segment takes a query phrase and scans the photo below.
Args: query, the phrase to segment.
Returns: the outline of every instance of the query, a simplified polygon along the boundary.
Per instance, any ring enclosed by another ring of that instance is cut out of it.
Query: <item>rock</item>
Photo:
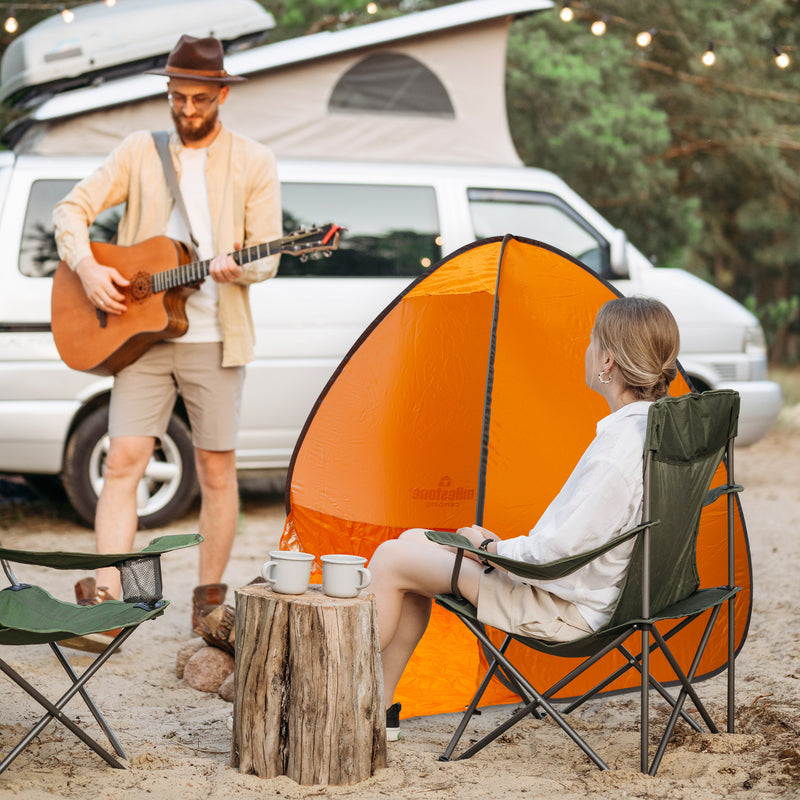
[[[204,692],[217,693],[226,678],[233,673],[235,664],[233,656],[215,647],[205,646],[189,658],[184,669],[184,683],[191,688]]]
[[[219,696],[224,700],[229,702],[233,702],[235,694],[235,673],[231,673],[222,683],[218,691]]]
[[[192,639],[181,646],[177,652],[176,661],[176,675],[178,679],[183,679],[185,666],[189,659],[200,649],[206,646],[202,639]]]

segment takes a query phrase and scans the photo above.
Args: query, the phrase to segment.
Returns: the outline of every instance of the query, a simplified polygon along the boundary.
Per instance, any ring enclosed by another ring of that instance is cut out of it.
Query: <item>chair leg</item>
[[[684,675],[667,645],[657,630],[653,629],[653,635],[682,685],[681,689],[655,755],[648,771],[651,776],[655,776],[666,749],[686,697],[689,695],[712,733],[718,733],[717,728],[691,684],[698,667],[712,630],[720,610],[720,605],[713,609],[688,673]]]
[[[727,602],[728,608],[728,651],[727,674],[727,700],[726,717],[727,733],[735,733],[735,597],[731,597]]]
[[[89,694],[85,687],[80,689],[79,693],[100,727],[117,755],[122,758],[127,758],[127,757],[119,741],[97,706]],[[57,643],[51,643],[51,648],[64,669],[73,683],[79,679],[63,652]]]
[[[473,716],[482,697],[491,680],[498,668],[499,662],[495,657],[491,662],[485,675],[472,700],[462,716],[458,726],[443,754],[439,757],[438,761],[449,761],[469,722]],[[500,650],[504,653],[511,641],[511,637],[507,636]]]
[[[650,630],[648,626],[644,626],[641,631],[641,678],[640,701],[640,770],[643,774],[648,772],[649,752],[649,659],[650,651],[649,640]]]
[[[82,674],[74,680],[70,688],[54,704],[0,658],[0,670],[4,673],[42,706],[48,712],[28,732],[0,763],[1,774],[27,746],[55,718],[111,766],[118,769],[126,769],[125,765],[98,743],[61,710],[77,693],[81,693],[91,707],[95,705],[84,691],[84,686],[136,628],[132,627],[124,630],[118,635],[104,652],[100,654]],[[111,730],[103,719],[103,732]],[[116,740],[112,732],[110,740],[113,747]],[[117,753],[124,758],[124,753]]]
[[[511,718],[466,751],[459,759],[468,758],[495,739],[511,726],[526,716],[539,706],[550,716],[596,766],[602,770],[607,770],[608,766],[565,720],[562,716],[527,680],[504,656],[484,632],[481,625],[463,617],[458,617],[492,654],[494,658],[502,664],[502,669],[526,690],[532,701],[514,714]]]

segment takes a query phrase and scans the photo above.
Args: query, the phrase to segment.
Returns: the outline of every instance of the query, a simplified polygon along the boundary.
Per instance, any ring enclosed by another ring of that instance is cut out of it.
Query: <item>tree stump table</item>
[[[387,764],[383,682],[374,597],[363,593],[352,600],[324,596],[320,586],[312,585],[304,595],[286,595],[273,592],[261,584],[252,584],[236,590],[236,652],[234,717],[230,764],[241,772],[266,777],[287,776],[301,784],[350,784],[362,781]]]

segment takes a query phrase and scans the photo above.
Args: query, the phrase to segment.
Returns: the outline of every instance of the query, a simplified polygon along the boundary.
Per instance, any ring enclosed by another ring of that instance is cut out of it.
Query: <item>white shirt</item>
[[[533,563],[545,563],[592,549],[640,523],[643,491],[643,449],[650,401],[638,401],[624,406],[598,422],[595,438],[584,453],[565,484],[528,535],[498,542],[497,550],[500,555]],[[554,581],[524,580],[575,604],[589,625],[596,630],[608,621],[620,591],[634,545],[633,539],[620,545],[568,576]]]
[[[197,253],[201,260],[211,259],[217,255],[213,240],[213,226],[210,213],[206,177],[207,148],[195,148],[183,147],[179,154],[181,164],[180,187],[193,232],[197,240]],[[201,284],[199,290],[192,292],[186,301],[186,310],[189,326],[187,333],[177,339],[168,340],[178,343],[216,342],[223,340],[219,320],[219,305],[217,283],[208,276]],[[167,236],[189,243],[190,239],[184,220],[176,203],[173,209],[167,227]]]

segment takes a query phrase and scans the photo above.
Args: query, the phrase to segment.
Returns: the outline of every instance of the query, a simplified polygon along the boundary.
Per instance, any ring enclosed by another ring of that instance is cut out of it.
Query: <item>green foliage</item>
[[[507,89],[510,123],[518,150],[526,164],[547,168],[559,174],[616,225],[625,229],[633,242],[661,264],[680,264],[683,250],[697,241],[701,232],[695,216],[696,199],[678,197],[678,172],[659,158],[670,145],[669,117],[658,105],[655,93],[639,91],[637,70],[628,62],[627,45],[618,38],[592,36],[585,26],[565,25],[556,16],[541,14],[520,21],[513,27],[509,45]]]
[[[800,318],[800,297],[795,296],[773,300],[759,306],[754,296],[750,295],[744,300],[744,304],[758,319],[764,331],[768,347],[773,350],[780,340]]]

